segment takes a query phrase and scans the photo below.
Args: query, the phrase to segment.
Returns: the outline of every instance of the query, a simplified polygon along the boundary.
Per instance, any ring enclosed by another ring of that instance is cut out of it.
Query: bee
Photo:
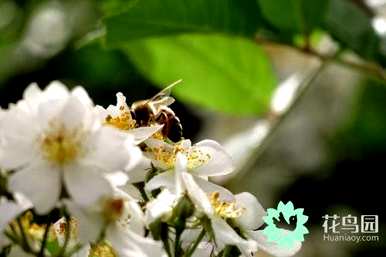
[[[183,80],[178,80],[167,87],[151,98],[150,99],[137,101],[132,104],[130,108],[131,114],[133,118],[139,126],[148,126],[155,123],[164,125],[161,132],[163,137],[166,137],[175,142],[179,141],[182,137],[182,127],[181,123],[179,119],[175,114],[173,110],[168,106],[175,102],[174,98],[170,96],[171,90],[174,86],[181,82]]]

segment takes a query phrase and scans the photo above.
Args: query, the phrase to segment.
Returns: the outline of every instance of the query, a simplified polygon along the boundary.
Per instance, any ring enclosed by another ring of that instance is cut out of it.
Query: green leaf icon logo
[[[271,208],[267,209],[267,216],[263,217],[263,219],[267,226],[263,231],[269,242],[273,242],[278,244],[279,246],[289,248],[293,247],[296,242],[304,242],[304,235],[309,233],[308,229],[303,225],[308,221],[308,216],[303,214],[304,209],[302,208],[295,209],[293,203],[290,201],[284,204],[281,200],[278,205],[277,209]]]

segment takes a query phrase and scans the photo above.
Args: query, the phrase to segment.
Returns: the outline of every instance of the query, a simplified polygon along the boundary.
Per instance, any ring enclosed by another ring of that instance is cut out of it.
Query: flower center
[[[222,218],[226,219],[227,218],[237,218],[241,216],[244,209],[242,208],[238,208],[236,207],[236,203],[234,201],[230,202],[228,202],[220,200],[220,196],[219,192],[212,192],[210,195],[210,200],[211,204],[213,207],[216,214]]]
[[[105,120],[104,124],[112,126],[117,128],[121,130],[129,130],[135,128],[137,122],[133,119],[129,109],[126,106],[122,105],[120,106],[119,107],[119,115],[114,117],[112,115],[108,115],[105,119]]]
[[[212,157],[207,153],[205,153],[199,149],[193,147],[189,149],[184,148],[181,143],[176,143],[172,148],[168,148],[160,146],[160,147],[149,149],[152,153],[155,160],[160,162],[164,164],[168,169],[174,167],[177,153],[182,153],[186,155],[188,160],[187,167],[189,169],[193,169],[198,167],[208,162]]]
[[[107,222],[111,222],[119,220],[122,216],[124,209],[124,200],[120,198],[110,198],[112,199],[107,199],[105,202],[103,212],[105,219]]]
[[[50,131],[42,137],[41,143],[41,147],[44,157],[49,161],[57,165],[62,166],[71,162],[75,160],[80,155],[82,151],[81,142],[81,137],[80,132],[76,130],[70,131],[63,128],[53,129],[55,130]]]
[[[66,219],[61,219],[54,225],[58,225],[56,226],[52,226],[51,229],[54,229],[53,234],[59,236],[63,238],[65,238],[68,232],[68,225],[70,228],[69,232],[70,238],[71,239],[77,239],[79,232],[79,228],[78,230],[79,224],[79,222],[73,217],[72,217],[69,219],[69,224],[67,224],[68,221],[64,220]]]
[[[160,162],[164,164],[166,167],[167,168],[173,168],[175,164],[177,152],[184,152],[184,150],[180,145],[176,144],[173,148],[169,148],[163,147],[161,146],[156,148],[152,148],[151,151],[153,155],[155,160]]]
[[[188,157],[188,169],[193,169],[201,166],[208,162],[211,158],[210,154],[202,152],[202,151],[196,148],[193,148],[188,154],[187,159]]]
[[[102,243],[94,244],[93,244],[90,250],[89,256],[95,257],[93,256],[108,257],[116,257],[118,256],[115,252],[111,245],[110,245],[106,242],[100,242]]]

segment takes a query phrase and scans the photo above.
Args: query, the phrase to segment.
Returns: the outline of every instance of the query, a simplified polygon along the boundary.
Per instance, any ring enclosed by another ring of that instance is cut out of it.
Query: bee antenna
[[[172,87],[182,82],[183,80],[184,79],[180,79],[176,81],[169,85],[168,87]]]
[[[171,88],[172,88],[183,81],[184,80],[180,79],[176,81],[164,88],[161,92],[165,92],[171,90]]]

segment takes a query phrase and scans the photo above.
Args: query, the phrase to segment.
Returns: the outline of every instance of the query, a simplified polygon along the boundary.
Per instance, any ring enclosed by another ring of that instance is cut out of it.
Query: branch
[[[318,68],[307,78],[303,80],[293,101],[290,107],[282,114],[278,116],[274,116],[271,123],[271,127],[268,133],[262,141],[251,153],[249,159],[245,162],[244,166],[240,168],[238,174],[237,178],[242,178],[244,173],[253,168],[256,162],[269,144],[274,136],[276,132],[281,125],[287,118],[289,114],[297,105],[303,97],[313,83],[318,77],[323,70],[327,67],[331,60],[327,60],[322,62]],[[229,187],[237,186],[240,181],[237,179],[230,181]]]
[[[356,62],[344,59],[339,58],[335,55],[322,54],[316,51],[309,47],[304,48],[300,48],[293,46],[285,44],[259,37],[256,37],[255,40],[256,43],[264,45],[273,45],[290,48],[303,54],[318,58],[320,61],[325,62],[330,61],[347,67],[361,72],[365,72],[373,75],[379,78],[384,81],[386,81],[386,76],[385,72],[382,67],[375,63],[369,62]]]

